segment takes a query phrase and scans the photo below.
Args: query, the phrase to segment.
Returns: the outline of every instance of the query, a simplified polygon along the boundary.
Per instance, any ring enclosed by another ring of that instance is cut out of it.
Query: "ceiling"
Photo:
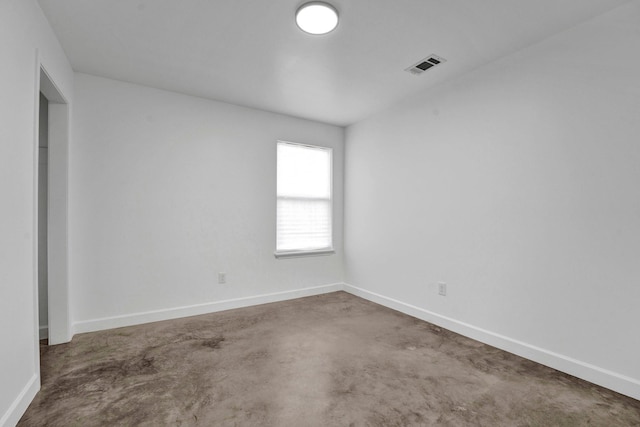
[[[629,0],[330,0],[340,13],[340,23],[337,29],[325,36],[311,36],[299,30],[294,21],[295,10],[304,0],[38,0],[76,71],[329,123],[343,126],[351,124],[387,107],[414,92],[423,90],[522,48],[620,5]],[[402,71],[430,54],[442,56],[448,61],[417,77]]]

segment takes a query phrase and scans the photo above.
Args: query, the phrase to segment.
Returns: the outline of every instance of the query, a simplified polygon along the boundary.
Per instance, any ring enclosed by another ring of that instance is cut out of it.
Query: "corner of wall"
[[[26,411],[29,405],[36,395],[40,388],[40,378],[39,373],[33,375],[22,390],[8,409],[6,413],[0,418],[0,427],[6,427],[15,426]]]

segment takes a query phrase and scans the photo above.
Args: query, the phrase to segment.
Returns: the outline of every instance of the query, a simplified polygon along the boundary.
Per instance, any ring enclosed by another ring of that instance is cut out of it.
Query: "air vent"
[[[447,61],[443,58],[436,55],[430,55],[430,56],[420,61],[404,70],[414,75],[419,75],[423,73],[429,69]]]

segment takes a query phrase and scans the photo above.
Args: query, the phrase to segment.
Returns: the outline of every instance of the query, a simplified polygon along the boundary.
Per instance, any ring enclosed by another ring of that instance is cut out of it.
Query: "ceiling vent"
[[[409,72],[414,75],[419,75],[423,73],[431,68],[441,64],[442,63],[446,62],[446,59],[436,55],[430,55],[430,56],[405,69],[405,71]]]

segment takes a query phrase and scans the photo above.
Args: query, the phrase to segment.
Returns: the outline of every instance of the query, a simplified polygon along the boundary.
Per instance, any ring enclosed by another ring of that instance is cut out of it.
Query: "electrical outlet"
[[[443,282],[439,282],[438,285],[438,291],[439,295],[444,296],[446,296],[447,292],[447,284]]]
[[[218,284],[225,284],[226,282],[226,273],[222,272],[219,272],[218,275]]]

